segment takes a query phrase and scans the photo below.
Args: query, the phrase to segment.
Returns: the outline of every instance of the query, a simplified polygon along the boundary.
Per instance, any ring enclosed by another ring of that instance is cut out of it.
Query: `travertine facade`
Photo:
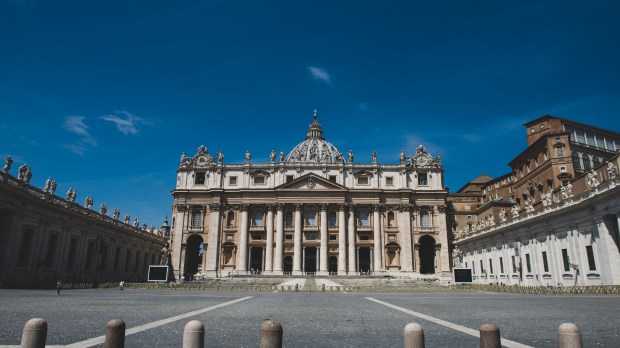
[[[376,154],[370,155],[370,162],[359,161],[351,151],[344,155],[325,138],[316,117],[309,127],[306,138],[287,154],[272,151],[269,163],[253,163],[249,151],[245,157],[245,163],[225,164],[222,152],[212,157],[203,145],[192,158],[182,155],[173,196],[172,264],[178,275],[188,277],[197,274],[210,277],[256,273],[280,275],[284,274],[355,275],[363,273],[379,274],[386,273],[412,277],[428,274],[448,276],[450,271],[445,211],[447,192],[444,188],[442,160],[428,154],[421,145],[412,156],[395,154],[396,164],[379,164]]]
[[[472,268],[477,282],[532,285],[585,285],[620,284],[620,233],[618,228],[620,217],[620,191],[618,177],[620,141],[620,134],[568,120],[549,116],[544,116],[525,124],[528,134],[528,147],[510,163],[512,171],[495,179],[484,175],[473,180],[450,196],[449,223],[455,238],[456,249],[453,256],[455,266]]]

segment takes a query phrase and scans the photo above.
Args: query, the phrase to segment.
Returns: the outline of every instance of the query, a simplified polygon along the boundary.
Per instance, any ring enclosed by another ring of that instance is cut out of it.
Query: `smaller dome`
[[[285,162],[288,163],[323,163],[333,164],[345,161],[344,160],[342,154],[334,145],[324,139],[322,127],[317,120],[316,110],[315,112],[313,121],[308,128],[306,139],[293,148],[286,157]]]

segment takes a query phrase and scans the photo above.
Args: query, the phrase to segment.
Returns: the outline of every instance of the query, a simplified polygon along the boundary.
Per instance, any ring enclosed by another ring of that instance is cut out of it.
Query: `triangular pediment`
[[[332,182],[324,178],[313,173],[309,173],[302,176],[293,180],[293,181],[283,184],[275,188],[275,190],[287,191],[292,190],[299,190],[328,191],[347,191],[347,188],[341,185]]]

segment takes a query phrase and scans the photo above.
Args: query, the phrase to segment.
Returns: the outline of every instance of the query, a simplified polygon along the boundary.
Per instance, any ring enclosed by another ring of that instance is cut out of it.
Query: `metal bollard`
[[[203,323],[197,320],[192,320],[186,324],[184,329],[183,340],[183,348],[204,348],[205,331]]]
[[[571,323],[564,323],[559,326],[558,331],[559,348],[582,348],[582,341],[581,334],[579,328],[575,324]]]
[[[118,320],[110,320],[106,325],[105,331],[106,329],[104,348],[123,348],[124,346],[126,325],[124,321],[116,319]]]
[[[422,327],[416,323],[410,323],[405,326],[404,331],[404,348],[425,348],[424,333]]]
[[[260,329],[260,339],[259,348],[282,348],[283,329],[280,323],[276,321],[268,320],[263,322]]]
[[[480,328],[480,348],[501,348],[501,342],[500,331],[498,326],[494,324],[482,324]]]
[[[47,328],[47,323],[45,319],[38,318],[31,319],[25,324],[22,335],[21,343],[20,347],[25,348],[44,348],[46,344]]]

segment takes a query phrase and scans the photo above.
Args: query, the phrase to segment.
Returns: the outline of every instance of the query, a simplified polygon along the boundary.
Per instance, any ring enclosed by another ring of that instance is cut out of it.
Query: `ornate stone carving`
[[[309,177],[306,184],[309,189],[312,189],[316,187],[316,183],[314,177]]]
[[[586,177],[586,182],[591,189],[595,189],[599,185],[599,181],[596,179],[597,175],[596,171],[589,171]]]
[[[210,211],[215,212],[219,212],[222,207],[222,204],[218,203],[210,203],[209,206]]]
[[[6,157],[5,164],[1,171],[5,173],[7,173],[10,171],[13,161],[12,157],[10,155]]]

